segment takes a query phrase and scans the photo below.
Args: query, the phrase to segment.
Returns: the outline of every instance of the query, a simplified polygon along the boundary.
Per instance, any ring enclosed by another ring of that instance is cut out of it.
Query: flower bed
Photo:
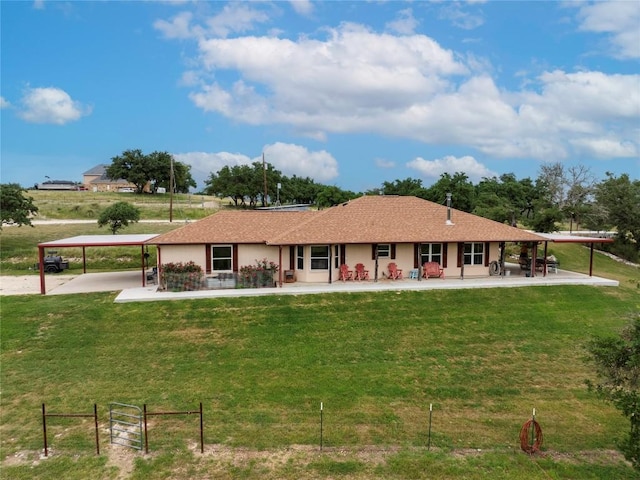
[[[275,274],[278,272],[279,268],[277,264],[265,258],[261,260],[256,260],[256,265],[243,266],[239,268],[238,283],[238,288],[254,288],[275,287]]]
[[[203,272],[201,267],[192,261],[186,263],[178,262],[165,264],[161,266],[161,289],[171,291],[187,291],[200,290],[206,286]]]

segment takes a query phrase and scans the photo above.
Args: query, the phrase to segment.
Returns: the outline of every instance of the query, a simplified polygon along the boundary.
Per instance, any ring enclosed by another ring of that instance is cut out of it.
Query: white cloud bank
[[[18,113],[19,117],[30,123],[42,123],[62,125],[78,120],[82,117],[91,113],[91,108],[73,100],[68,93],[61,89],[53,87],[45,88],[29,88],[25,91],[21,101],[21,107]]]
[[[579,7],[580,30],[601,33],[607,34],[613,54],[618,58],[627,59],[635,59],[640,58],[640,2],[633,0],[628,1],[615,1],[611,2],[579,3],[573,4]]]
[[[278,143],[264,146],[263,150],[265,157],[265,161],[288,177],[296,176],[304,178],[308,177],[320,183],[328,182],[338,177],[338,163],[332,155],[325,151],[310,151],[301,145]],[[262,160],[262,156],[252,158],[242,154],[225,152],[210,153],[206,152],[173,153],[175,159],[192,167],[191,172],[198,185],[202,185],[211,173],[215,173],[225,166],[250,165],[254,162]]]
[[[416,25],[410,10],[400,10],[397,19],[387,25],[389,32],[377,33],[363,25],[344,23],[335,28],[324,28],[324,38],[300,37],[296,39],[249,35],[226,38],[228,32],[245,32],[264,19],[252,4],[241,4],[210,18],[197,21],[188,14],[179,14],[170,22],[156,22],[156,26],[169,38],[197,38],[197,66],[189,70],[183,81],[193,88],[189,97],[198,108],[221,115],[235,122],[257,125],[277,124],[290,126],[293,131],[320,140],[331,134],[368,133],[420,141],[426,144],[460,146],[498,158],[532,158],[547,161],[585,155],[628,158],[640,153],[637,128],[640,109],[640,75],[607,74],[599,71],[546,71],[526,82],[527,87],[514,91],[498,86],[481,59],[466,56],[445,48],[426,35],[411,33]],[[640,2],[606,2],[607,15],[596,19],[601,3],[583,5],[578,9],[582,29],[610,33],[622,56],[635,57],[637,23]],[[464,22],[464,28],[475,28],[482,19]],[[447,18],[459,18],[451,6],[446,12]]]

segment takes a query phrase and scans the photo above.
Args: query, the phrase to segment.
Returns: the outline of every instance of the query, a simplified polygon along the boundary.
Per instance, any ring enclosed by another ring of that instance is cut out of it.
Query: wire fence
[[[201,402],[197,409],[177,410],[142,407],[136,407],[140,412],[140,434],[137,449],[145,452],[170,449],[182,444],[198,445],[200,453],[204,453],[206,444],[226,444],[259,449],[284,447],[292,445],[315,446],[321,452],[326,448],[352,448],[376,446],[382,448],[408,446],[426,449],[451,447],[451,436],[441,429],[437,414],[431,404],[404,419],[390,411],[373,414],[362,412],[335,412],[325,408],[322,402],[319,409],[277,411],[204,409]],[[77,442],[71,446],[66,443],[71,436],[83,436],[85,440],[83,444],[86,448],[91,431],[95,429],[95,452],[100,455],[98,431],[99,418],[97,405],[92,414],[62,413],[46,413],[42,404],[42,418],[45,457],[48,453],[51,443],[55,443],[57,452],[69,451],[78,446]],[[516,419],[513,423],[513,435],[503,440],[531,455],[541,453],[542,428],[536,420],[534,408],[533,416],[521,426]],[[58,429],[48,437],[53,438],[53,442],[48,441],[47,428],[52,428],[50,417],[91,417],[93,422],[73,420],[73,425],[65,424],[58,420],[53,425]],[[101,424],[112,426],[113,405],[120,409],[124,404],[110,404],[108,418]],[[127,447],[131,445],[113,440],[112,434],[110,444]],[[196,422],[191,416],[198,417]]]

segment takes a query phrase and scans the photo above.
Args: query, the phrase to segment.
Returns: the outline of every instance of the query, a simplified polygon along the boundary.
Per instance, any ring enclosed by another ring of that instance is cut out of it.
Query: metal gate
[[[110,440],[111,444],[116,444],[139,450],[142,450],[143,446],[142,421],[142,410],[137,406],[119,403],[109,403]]]

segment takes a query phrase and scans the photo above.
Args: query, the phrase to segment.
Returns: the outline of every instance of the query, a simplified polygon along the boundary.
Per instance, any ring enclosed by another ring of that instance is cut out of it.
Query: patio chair
[[[350,268],[345,264],[341,264],[340,269],[339,280],[345,281],[349,280],[353,280],[353,271],[348,269]]]
[[[355,280],[369,280],[369,271],[365,269],[364,264],[360,263],[357,263],[355,267]]]
[[[388,268],[389,274],[389,278],[394,280],[403,278],[402,269],[399,269],[396,264],[396,263],[391,262],[393,263],[389,263]]]
[[[423,273],[422,277],[426,279],[431,278],[440,278],[444,279],[445,277],[444,270],[440,266],[438,262],[425,262],[423,266]]]

